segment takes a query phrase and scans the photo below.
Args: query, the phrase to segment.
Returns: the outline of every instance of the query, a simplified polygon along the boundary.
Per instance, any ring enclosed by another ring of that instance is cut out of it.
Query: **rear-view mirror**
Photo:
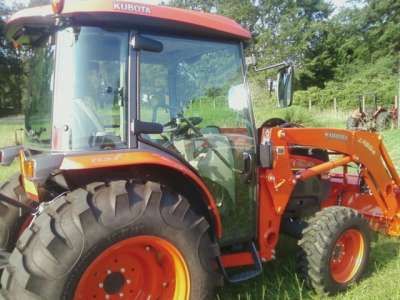
[[[292,105],[293,99],[293,90],[294,68],[293,66],[289,66],[279,70],[277,80],[277,98],[279,107],[287,107]]]

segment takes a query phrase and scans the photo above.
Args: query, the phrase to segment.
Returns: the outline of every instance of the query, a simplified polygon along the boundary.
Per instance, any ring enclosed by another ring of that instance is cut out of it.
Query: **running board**
[[[261,274],[263,269],[262,264],[262,262],[255,245],[253,241],[250,245],[251,254],[254,262],[254,268],[251,270],[246,271],[239,273],[230,275],[228,273],[224,267],[220,256],[217,257],[217,261],[220,268],[225,279],[230,283],[239,283],[253,278],[256,277]]]

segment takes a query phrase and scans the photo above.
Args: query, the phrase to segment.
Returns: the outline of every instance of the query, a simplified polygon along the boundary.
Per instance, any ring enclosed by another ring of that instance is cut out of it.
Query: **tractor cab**
[[[51,153],[45,166],[59,167],[65,157],[88,153],[107,153],[113,161],[117,154],[132,151],[152,151],[179,161],[197,173],[211,191],[224,220],[243,219],[241,226],[232,226],[226,220],[225,241],[240,238],[247,240],[253,236],[255,224],[256,175],[255,168],[257,159],[256,132],[246,78],[247,67],[244,57],[244,45],[251,34],[234,22],[224,17],[160,7],[114,1],[102,1],[92,7],[73,1],[56,1],[60,6],[36,8],[15,15],[8,23],[8,36],[25,49],[29,74],[25,107],[25,149],[37,154]],[[280,69],[279,99],[285,106],[291,103],[291,76],[286,75],[288,66],[282,65]],[[188,26],[182,25],[182,17]],[[44,164],[36,164],[37,170]]]

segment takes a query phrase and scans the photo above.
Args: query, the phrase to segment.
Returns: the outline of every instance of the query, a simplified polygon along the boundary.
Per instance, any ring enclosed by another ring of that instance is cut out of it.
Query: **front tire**
[[[308,228],[304,229],[302,239],[299,241],[300,251],[298,259],[298,270],[301,276],[309,286],[313,288],[319,293],[332,295],[345,290],[352,284],[360,279],[364,272],[367,265],[370,249],[370,230],[367,221],[356,211],[346,207],[333,206],[324,209],[316,214],[309,222]]]
[[[197,215],[191,210],[188,201],[181,195],[172,192],[156,183],[139,184],[123,181],[107,184],[92,184],[86,189],[79,189],[68,194],[55,202],[38,217],[30,228],[23,233],[10,259],[10,264],[2,278],[2,283],[6,290],[6,295],[11,299],[115,299],[167,299],[211,299],[214,295],[214,289],[221,278],[214,268],[214,263],[218,248],[209,238],[209,225],[205,218]]]

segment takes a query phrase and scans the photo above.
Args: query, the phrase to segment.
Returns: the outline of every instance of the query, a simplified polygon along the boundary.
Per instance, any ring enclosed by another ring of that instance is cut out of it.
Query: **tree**
[[[11,42],[7,40],[4,34],[5,21],[4,20],[11,12],[10,8],[6,7],[4,3],[0,3],[0,75],[1,73],[0,82],[0,109],[3,113],[11,110],[18,112],[21,110],[21,98],[22,92],[20,88],[19,83],[23,74],[23,70],[18,51],[13,46]]]

